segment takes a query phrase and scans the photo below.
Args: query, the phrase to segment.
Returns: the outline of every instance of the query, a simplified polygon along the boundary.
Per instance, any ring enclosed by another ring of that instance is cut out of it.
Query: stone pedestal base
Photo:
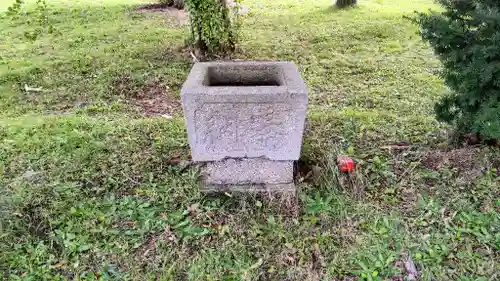
[[[296,191],[294,183],[282,184],[264,184],[256,185],[258,184],[248,185],[220,185],[208,184],[202,181],[200,188],[202,192],[210,193],[227,192],[250,193],[274,193],[285,194],[283,193],[294,195]]]
[[[249,158],[233,159],[229,158],[221,161],[207,162],[203,169],[202,190],[207,191],[254,191],[259,192],[266,191],[287,192],[294,191],[295,187],[293,183],[293,161],[278,161],[259,158]]]

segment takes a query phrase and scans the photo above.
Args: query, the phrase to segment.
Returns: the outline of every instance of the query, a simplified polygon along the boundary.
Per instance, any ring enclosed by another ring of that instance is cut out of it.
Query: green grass
[[[339,11],[331,7],[331,1],[243,1],[251,12],[244,21],[241,42],[233,59],[292,60],[298,64],[310,90],[310,105],[302,161],[322,168],[321,179],[301,182],[297,199],[232,195],[207,196],[198,191],[198,168],[183,165],[189,158],[189,149],[180,110],[172,111],[173,119],[144,115],[134,102],[158,84],[167,101],[179,102],[179,90],[193,62],[184,44],[189,28],[172,25],[164,15],[134,12],[133,6],[146,1],[50,1],[50,11],[57,33],[28,43],[22,34],[31,28],[21,19],[13,20],[3,14],[0,22],[0,280],[280,280],[401,280],[406,274],[402,261],[410,254],[423,280],[499,280],[500,255],[499,151],[489,147],[453,149],[447,144],[447,128],[433,119],[433,103],[447,90],[438,76],[440,64],[403,16],[417,10],[436,8],[430,0],[363,0],[357,8]],[[334,161],[338,153],[350,154],[359,163],[356,179],[337,175]],[[401,151],[383,148],[401,140],[411,143],[411,148]],[[24,92],[24,85],[43,88],[41,92]],[[1,1],[0,9],[8,6],[10,1]],[[440,164],[435,171],[430,162]]]

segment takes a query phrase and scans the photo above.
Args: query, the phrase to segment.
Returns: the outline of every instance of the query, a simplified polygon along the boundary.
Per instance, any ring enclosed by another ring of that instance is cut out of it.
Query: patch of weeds
[[[84,105],[114,104],[122,102],[108,86],[115,77],[131,72],[135,75],[159,79],[175,93],[184,80],[191,63],[190,56],[179,49],[183,46],[183,29],[173,27],[167,31],[163,28],[160,15],[144,21],[129,18],[123,11],[123,6],[109,6],[108,2],[104,9],[92,3],[75,6],[58,3],[50,6],[51,13],[50,17],[59,33],[46,38],[40,38],[32,44],[27,44],[16,37],[16,33],[21,33],[28,26],[21,22],[9,28],[2,28],[2,36],[11,38],[13,48],[6,48],[0,68],[0,81],[7,86],[6,91],[1,91],[4,102],[0,105],[3,115],[16,116],[32,113],[66,114],[75,112]],[[28,92],[23,90],[26,85],[44,90],[39,92]],[[169,41],[157,40],[162,37],[159,33],[168,34]],[[2,19],[0,24],[9,26],[9,19]],[[128,108],[122,108],[123,113],[131,110]],[[107,29],[101,29],[102,24],[106,25]],[[156,58],[151,60],[152,53]]]
[[[405,228],[402,222],[392,217],[382,216],[372,222],[364,221],[360,223],[362,228],[370,231],[372,234],[364,239],[369,239],[366,244],[365,248],[357,254],[355,260],[352,261],[356,268],[352,272],[356,274],[363,280],[385,280],[388,278],[398,278],[403,275],[402,269],[396,266],[397,263],[401,258],[405,245],[405,241],[404,232]]]
[[[440,202],[433,199],[426,199],[421,206],[421,216],[415,220],[412,235],[415,240],[415,245],[412,250],[415,262],[419,265],[422,271],[422,276],[425,280],[435,278],[450,280],[457,280],[464,276],[469,275],[469,277],[480,278],[495,276],[495,262],[497,258],[495,252],[498,247],[498,235],[499,217],[497,212],[491,211],[486,213],[480,212],[466,205],[454,210],[443,206]]]
[[[5,275],[1,277],[11,280],[41,279],[52,280],[66,280],[74,275],[69,272],[64,272],[58,273],[53,269],[57,264],[57,259],[51,252],[50,246],[42,242],[26,241],[18,241],[9,252],[3,254],[8,254],[6,259],[1,258],[2,264],[1,268]]]

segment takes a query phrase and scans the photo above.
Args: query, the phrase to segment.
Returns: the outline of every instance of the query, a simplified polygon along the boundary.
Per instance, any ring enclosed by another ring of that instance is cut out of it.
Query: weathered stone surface
[[[301,78],[296,66],[290,62],[211,62],[209,63],[196,63],[181,91],[181,96],[188,132],[192,155],[194,161],[218,161],[228,158],[263,158],[280,161],[295,160],[299,158],[307,106],[307,89]]]
[[[269,156],[276,152],[281,151],[281,153],[290,155],[293,151],[282,149],[288,145],[289,139],[289,134],[288,129],[294,125],[292,120],[293,110],[289,104],[283,103],[208,103],[200,106],[199,110],[195,112],[195,126],[197,133],[197,147],[206,154],[212,155],[216,158],[230,157],[259,156],[263,155]],[[281,158],[286,157],[284,154]]]
[[[207,184],[202,182],[200,187],[201,191],[208,193],[215,192],[231,192],[254,193],[274,193],[291,194],[295,195],[296,189],[294,183],[278,184],[262,184],[240,185],[225,185]]]
[[[203,170],[204,176],[204,180],[206,184],[231,185],[271,184],[276,184],[289,183],[293,182],[293,161],[276,161],[259,158],[245,158],[241,159],[227,159],[220,161],[208,162]]]

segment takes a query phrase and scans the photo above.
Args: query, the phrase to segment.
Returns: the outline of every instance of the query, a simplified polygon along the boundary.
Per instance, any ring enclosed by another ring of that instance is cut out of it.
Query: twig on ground
[[[192,56],[193,60],[193,62],[199,62],[199,59],[193,54],[194,53],[190,51],[190,55]]]
[[[24,86],[24,90],[27,92],[40,92],[44,91],[41,87],[35,88],[36,87],[31,87],[26,84]]]
[[[417,280],[418,274],[418,272],[414,263],[412,260],[410,253],[407,253],[404,263],[405,268],[407,273],[407,280]]]

